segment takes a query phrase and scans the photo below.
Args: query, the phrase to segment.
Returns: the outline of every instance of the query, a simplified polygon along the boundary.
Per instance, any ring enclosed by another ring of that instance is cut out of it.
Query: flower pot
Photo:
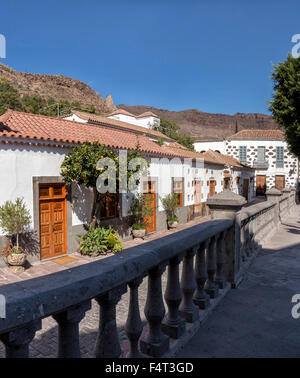
[[[173,222],[168,221],[168,225],[169,229],[174,229],[178,226],[178,222],[177,221],[173,221]]]
[[[146,231],[145,229],[133,229],[132,231],[134,239],[135,238],[144,238]]]
[[[26,254],[24,253],[18,253],[20,254],[14,253],[12,253],[7,256],[7,263],[8,261],[9,265],[16,266],[21,266],[25,264],[26,260]]]

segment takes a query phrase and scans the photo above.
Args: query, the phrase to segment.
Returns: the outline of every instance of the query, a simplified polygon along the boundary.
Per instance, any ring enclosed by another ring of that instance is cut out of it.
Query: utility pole
[[[57,115],[58,119],[60,116],[60,103],[56,103],[54,104],[53,104],[43,108],[44,109],[51,108],[49,107],[57,106]]]

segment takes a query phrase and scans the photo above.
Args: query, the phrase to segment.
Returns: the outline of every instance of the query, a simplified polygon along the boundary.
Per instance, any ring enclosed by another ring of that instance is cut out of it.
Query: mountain
[[[117,107],[137,115],[150,110],[161,118],[164,118],[177,123],[180,127],[182,132],[188,134],[196,139],[201,139],[215,137],[228,137],[236,132],[236,126],[239,130],[246,129],[279,129],[280,127],[273,119],[271,116],[257,113],[238,113],[234,115],[208,113],[195,109],[179,111],[171,111],[148,106],[143,106],[139,105],[135,106],[121,104]]]
[[[108,94],[104,100],[100,94],[95,91],[89,86],[81,81],[60,75],[46,75],[18,72],[0,63],[0,80],[4,79],[17,90],[20,95],[38,96],[47,100],[51,98],[58,102],[65,101],[72,103],[78,103],[81,107],[94,108],[95,112],[101,114],[106,114],[111,112],[116,109],[112,97]],[[231,135],[236,132],[236,127],[240,130],[246,128],[255,129],[276,129],[281,127],[268,115],[253,113],[246,114],[242,113],[237,113],[236,115],[216,114],[204,112],[194,109],[179,111],[171,111],[148,106],[143,106],[139,105],[135,106],[120,104],[118,107],[137,115],[147,111],[151,111],[160,117],[177,123],[180,127],[182,132],[187,134],[197,139],[212,137],[226,137]]]
[[[16,89],[21,95],[38,96],[47,99],[52,98],[57,101],[67,100],[71,103],[77,103],[88,108],[94,107],[97,113],[110,112],[116,109],[111,96],[107,95],[104,101],[100,94],[95,91],[88,85],[78,80],[60,75],[44,75],[18,72],[0,63],[0,79],[4,79]]]

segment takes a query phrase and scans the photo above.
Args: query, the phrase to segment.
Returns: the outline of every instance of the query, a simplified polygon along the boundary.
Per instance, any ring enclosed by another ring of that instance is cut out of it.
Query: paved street
[[[180,357],[300,357],[300,319],[293,319],[291,315],[292,304],[291,299],[293,295],[300,292],[300,212],[299,205],[296,214],[288,219],[270,240],[266,242],[262,251],[255,260],[241,284],[237,289],[231,290],[211,315],[203,326],[178,355]]]

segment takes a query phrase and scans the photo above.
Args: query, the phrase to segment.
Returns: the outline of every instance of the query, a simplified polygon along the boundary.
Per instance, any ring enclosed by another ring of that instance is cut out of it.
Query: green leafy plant
[[[138,193],[133,199],[131,203],[129,211],[129,215],[132,215],[134,220],[133,229],[145,229],[144,218],[147,216],[152,216],[154,210],[150,207],[149,202],[151,199],[145,194]],[[138,224],[140,228],[136,228],[138,227]]]
[[[167,221],[171,223],[175,222],[176,220],[178,223],[178,218],[176,214],[178,199],[178,197],[176,193],[173,193],[169,194],[164,197],[160,197],[162,204],[163,207],[166,212],[167,216]]]
[[[112,226],[106,227],[98,227],[94,228],[90,225],[88,232],[84,235],[77,235],[81,239],[80,246],[80,250],[83,255],[97,255],[101,254],[110,250],[114,253],[120,252],[123,248],[122,242],[118,236],[116,231]]]
[[[100,199],[100,194],[97,190],[96,185],[98,177],[106,171],[106,168],[97,169],[97,162],[101,159],[110,158],[115,162],[116,178],[116,189],[118,193],[120,177],[120,164],[119,159],[114,149],[102,145],[97,142],[92,143],[86,142],[84,144],[75,147],[66,155],[61,167],[61,174],[68,185],[70,185],[74,182],[80,185],[84,185],[93,190],[93,203],[91,211],[91,225],[95,228],[97,224],[96,214],[99,214],[98,210],[101,202]],[[134,169],[127,169],[128,165],[131,159],[138,158],[142,159],[144,158],[139,148],[138,138],[137,140],[136,150],[128,151],[126,164],[127,174],[127,180],[129,180],[134,173],[138,172],[140,167],[139,165]],[[148,174],[142,170],[139,174],[143,175]],[[137,177],[136,182],[138,184],[141,177]]]
[[[277,122],[285,128],[285,135],[290,149],[296,156],[300,157],[300,58],[293,58],[289,53],[287,59],[283,62],[279,63],[277,66],[273,65],[273,71],[272,76],[274,93],[273,94],[273,101],[269,101],[271,111],[274,118]]]
[[[31,222],[31,217],[29,211],[26,207],[25,202],[24,204],[23,198],[17,198],[15,202],[9,201],[5,201],[4,205],[0,206],[0,226],[7,235],[12,239],[14,235],[16,238],[16,249],[13,249],[14,253],[22,253],[20,252],[15,252],[19,250],[19,234],[28,230]]]

